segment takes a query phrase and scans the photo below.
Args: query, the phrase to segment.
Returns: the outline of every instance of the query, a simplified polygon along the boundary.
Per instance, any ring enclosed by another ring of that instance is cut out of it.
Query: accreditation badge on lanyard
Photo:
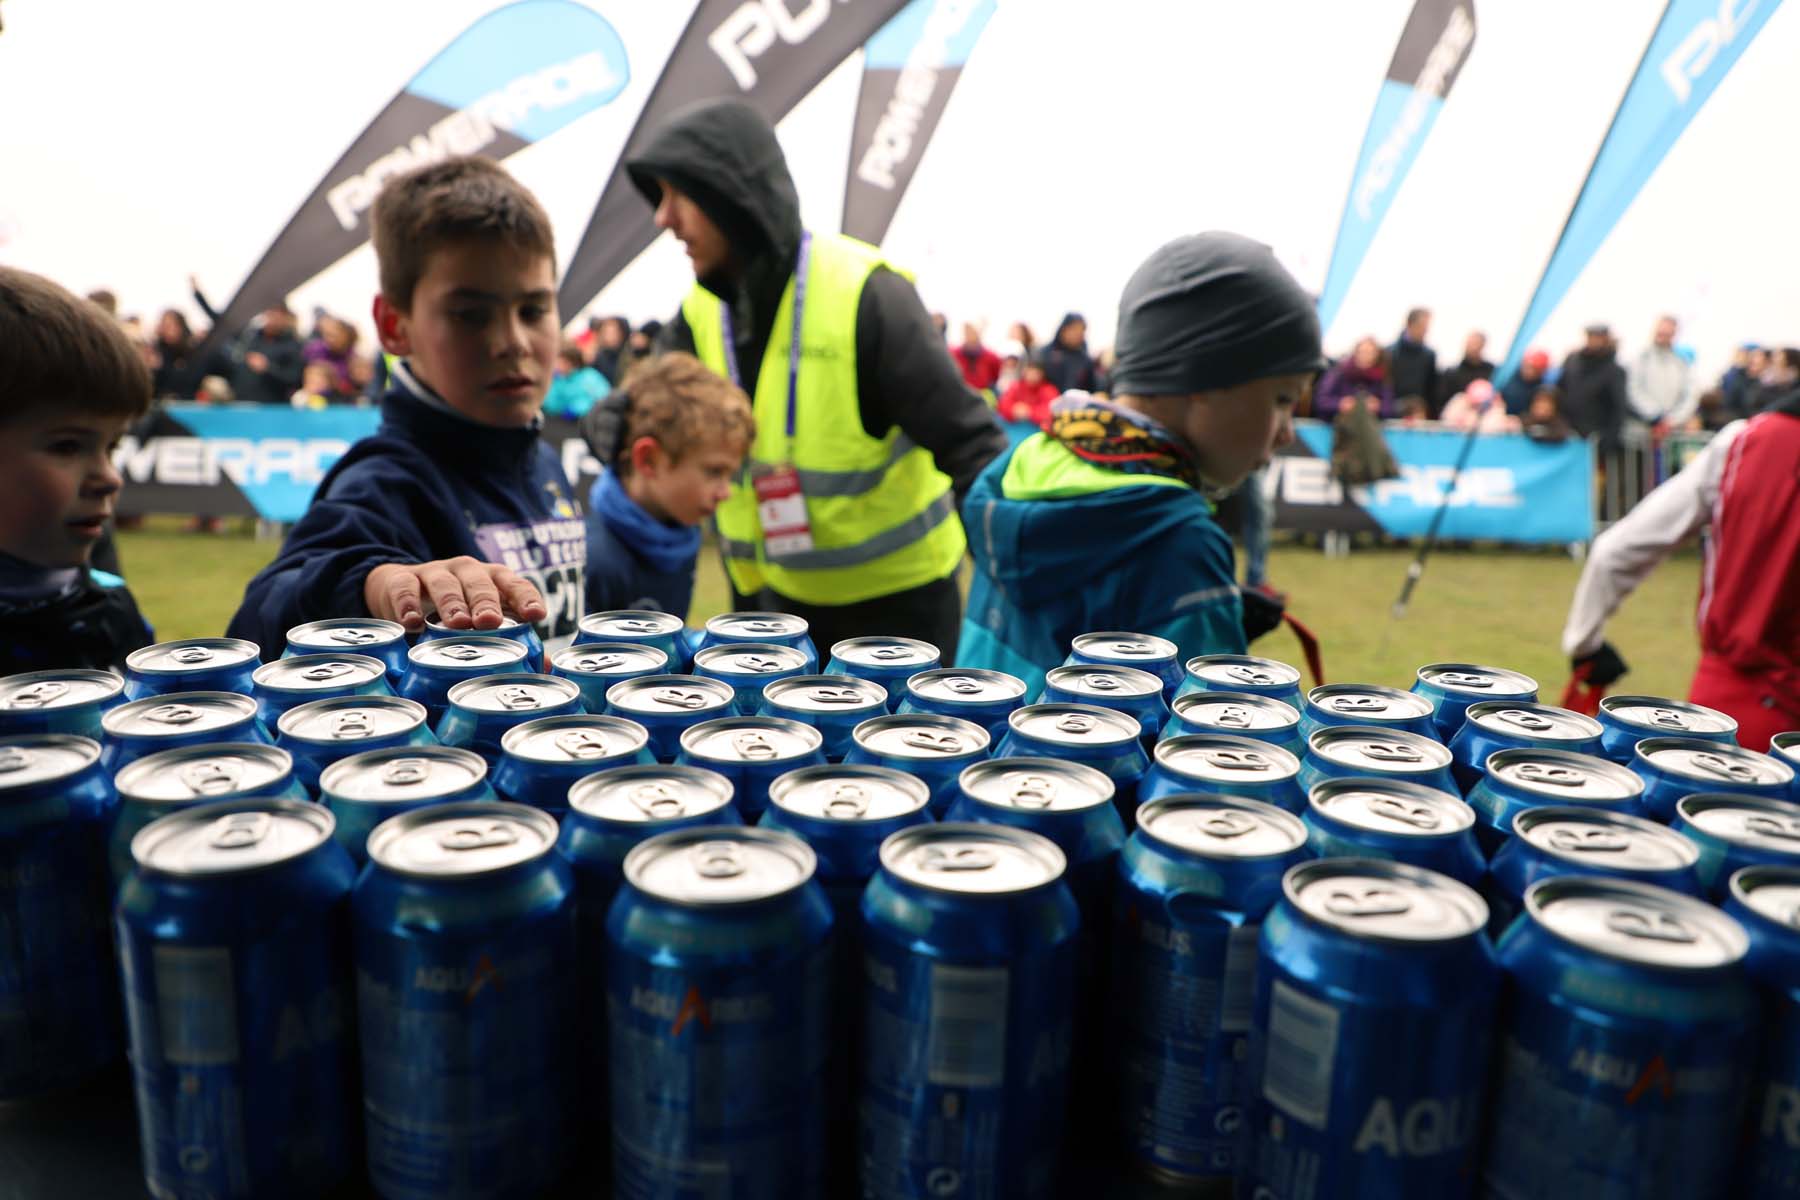
[[[800,473],[791,460],[793,442],[796,433],[797,381],[801,352],[801,335],[811,237],[809,232],[802,235],[795,272],[787,381],[786,434],[789,459],[755,476],[752,481],[757,501],[757,511],[765,552],[772,561],[812,550],[814,545]],[[730,305],[722,305],[722,329],[726,361],[732,381],[742,387],[736,358]]]

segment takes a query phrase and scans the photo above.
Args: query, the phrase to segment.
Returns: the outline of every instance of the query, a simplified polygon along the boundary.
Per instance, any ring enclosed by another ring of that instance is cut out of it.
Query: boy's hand
[[[521,622],[536,622],[547,616],[547,606],[536,588],[509,568],[465,556],[416,564],[384,564],[371,571],[365,580],[364,599],[371,616],[401,623],[410,633],[424,630],[427,605],[436,609],[440,621],[450,628],[480,630],[497,628],[508,611]]]

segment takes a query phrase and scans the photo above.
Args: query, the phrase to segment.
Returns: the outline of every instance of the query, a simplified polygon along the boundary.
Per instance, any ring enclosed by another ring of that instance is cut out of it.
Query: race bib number
[[[809,520],[797,470],[791,466],[781,466],[754,479],[758,513],[765,549],[771,559],[808,551],[814,547]]]
[[[542,640],[574,635],[585,604],[586,527],[583,519],[576,517],[517,523],[501,522],[476,526],[474,534],[481,556],[487,561],[507,566],[538,588],[548,609],[546,618],[535,627]]]

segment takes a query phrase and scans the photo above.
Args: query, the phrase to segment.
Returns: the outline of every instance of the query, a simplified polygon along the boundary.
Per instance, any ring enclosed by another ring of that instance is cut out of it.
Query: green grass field
[[[1408,615],[1396,623],[1388,615],[1412,552],[1406,548],[1367,549],[1336,560],[1299,545],[1278,545],[1271,556],[1270,579],[1289,593],[1291,610],[1321,637],[1328,680],[1410,686],[1413,668],[1434,661],[1467,661],[1512,667],[1539,680],[1546,700],[1554,701],[1568,675],[1557,645],[1579,565],[1560,553],[1493,549],[1436,551],[1413,597]],[[155,518],[141,530],[120,532],[119,543],[127,577],[143,609],[162,638],[218,635],[235,610],[246,581],[276,553],[274,541],[259,542],[232,522],[223,535],[188,534],[178,518]],[[1634,668],[1626,682],[1634,692],[1684,696],[1697,655],[1692,619],[1700,560],[1689,551],[1667,564],[1628,602],[1609,629],[1609,637]],[[691,625],[726,608],[729,598],[717,559],[703,552]],[[1268,635],[1252,648],[1260,654],[1300,663],[1298,643],[1285,630]]]

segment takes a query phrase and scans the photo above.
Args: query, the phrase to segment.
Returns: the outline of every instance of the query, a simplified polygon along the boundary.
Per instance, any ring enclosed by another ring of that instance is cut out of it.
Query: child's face
[[[457,412],[475,421],[501,427],[526,427],[541,408],[561,340],[552,259],[519,251],[486,240],[476,239],[446,245],[432,252],[412,297],[410,311],[402,311],[383,297],[376,297],[375,315],[384,348],[406,357],[414,374]]]
[[[731,482],[741,466],[747,447],[739,442],[709,441],[691,448],[678,459],[673,459],[651,438],[641,438],[632,451],[632,464],[642,502],[659,516],[682,526],[695,526],[708,519],[729,494]]]
[[[306,367],[303,372],[303,390],[313,393],[323,394],[333,390],[336,382],[335,374],[329,366],[315,363]]]
[[[1181,431],[1200,458],[1201,474],[1213,487],[1236,487],[1255,470],[1267,464],[1275,452],[1295,440],[1292,422],[1294,410],[1311,392],[1312,378],[1309,373],[1260,378],[1228,390],[1187,401]]]
[[[101,535],[123,481],[109,458],[129,422],[125,417],[56,413],[0,424],[0,550],[41,567],[69,567],[84,564]]]

